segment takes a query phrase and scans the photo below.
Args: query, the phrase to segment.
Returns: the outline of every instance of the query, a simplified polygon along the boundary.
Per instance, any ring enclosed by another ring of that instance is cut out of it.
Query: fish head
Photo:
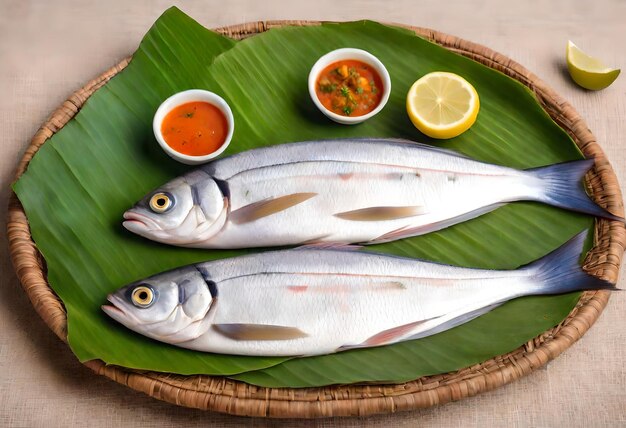
[[[177,343],[193,339],[204,333],[210,327],[208,314],[214,299],[211,287],[204,279],[200,272],[193,266],[189,266],[153,276],[147,279],[135,282],[118,290],[107,297],[110,304],[102,306],[102,310],[113,319],[130,329],[146,336],[168,343]]]
[[[173,245],[196,247],[201,242],[206,241],[219,232],[226,222],[228,205],[228,198],[223,193],[216,181],[202,170],[198,170],[177,178],[151,192],[131,208],[125,212],[123,226],[131,232],[155,241]]]

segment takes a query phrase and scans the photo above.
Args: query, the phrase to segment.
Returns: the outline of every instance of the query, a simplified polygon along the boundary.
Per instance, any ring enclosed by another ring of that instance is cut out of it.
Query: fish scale
[[[174,245],[203,248],[236,248],[282,246],[314,242],[329,242],[374,244],[429,233],[479,216],[509,202],[520,200],[537,201],[572,210],[616,220],[622,220],[599,207],[586,195],[580,179],[593,164],[593,160],[576,161],[523,171],[477,161],[450,151],[402,140],[384,139],[334,140],[291,143],[251,150],[218,160],[171,181],[148,195],[125,214],[124,226],[133,232],[156,241]],[[151,208],[150,199],[168,197],[169,207],[158,212]]]
[[[467,322],[514,298],[526,295],[556,294],[586,289],[615,289],[614,285],[585,273],[577,263],[587,233],[583,232],[558,249],[530,265],[507,271],[462,268],[400,257],[359,251],[350,248],[341,250],[309,248],[261,253],[201,263],[160,274],[132,284],[109,296],[110,305],[102,306],[106,313],[132,330],[157,340],[194,350],[228,354],[268,356],[294,356],[326,354],[355,348],[380,346],[429,336]],[[138,286],[152,297],[149,303],[132,301]]]

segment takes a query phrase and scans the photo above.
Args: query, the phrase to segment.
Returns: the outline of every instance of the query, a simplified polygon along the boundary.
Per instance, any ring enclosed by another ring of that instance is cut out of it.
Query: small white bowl
[[[225,100],[218,95],[209,91],[197,89],[191,89],[174,94],[165,100],[159,107],[154,115],[153,124],[153,132],[161,148],[172,158],[184,164],[193,165],[204,163],[220,155],[229,146],[234,130],[234,118],[231,109]],[[174,150],[166,143],[161,131],[161,126],[165,117],[170,111],[179,106],[187,103],[198,102],[207,102],[215,106],[225,115],[227,121],[228,131],[224,143],[215,151],[206,155],[198,156],[187,155]]]
[[[358,124],[372,117],[382,110],[388,101],[391,91],[391,81],[390,76],[387,70],[380,60],[368,52],[364,50],[352,48],[341,48],[330,52],[321,57],[313,66],[308,77],[308,86],[311,99],[320,111],[335,122],[348,125]],[[319,75],[325,67],[333,63],[342,60],[356,60],[361,61],[369,65],[378,73],[382,80],[383,86],[383,92],[381,100],[378,106],[371,112],[361,116],[344,116],[333,112],[324,107],[317,97],[316,90],[316,82]]]

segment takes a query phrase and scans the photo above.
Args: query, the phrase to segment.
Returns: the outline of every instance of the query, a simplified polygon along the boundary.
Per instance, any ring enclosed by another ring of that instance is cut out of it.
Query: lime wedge
[[[581,50],[572,42],[568,41],[566,57],[569,72],[573,80],[579,85],[584,88],[592,90],[598,90],[606,88],[616,79],[621,70],[607,67],[599,60],[588,55]]]

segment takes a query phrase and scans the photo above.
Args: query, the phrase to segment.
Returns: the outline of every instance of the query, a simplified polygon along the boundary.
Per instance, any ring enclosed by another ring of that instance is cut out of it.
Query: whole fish
[[[329,140],[284,144],[246,151],[211,163],[171,181],[148,195],[124,214],[124,225],[128,230],[155,241],[181,246],[205,248],[236,248],[276,246],[328,242],[374,244],[432,232],[481,215],[511,201],[523,200],[538,201],[572,210],[612,219],[619,219],[591,201],[582,187],[581,178],[593,164],[593,160],[576,161],[523,171],[476,161],[450,151],[401,140],[369,139],[365,140]]]
[[[428,336],[464,323],[511,299],[526,295],[556,294],[586,289],[615,289],[614,285],[583,272],[578,263],[585,237],[583,232],[546,257],[516,270],[502,271],[463,268],[392,256],[347,250],[315,249],[297,249],[256,254],[186,266],[136,282],[108,296],[110,304],[101,307],[107,314],[130,329],[156,340],[199,351],[230,354],[266,356],[293,356],[326,354],[348,349],[379,346]]]

